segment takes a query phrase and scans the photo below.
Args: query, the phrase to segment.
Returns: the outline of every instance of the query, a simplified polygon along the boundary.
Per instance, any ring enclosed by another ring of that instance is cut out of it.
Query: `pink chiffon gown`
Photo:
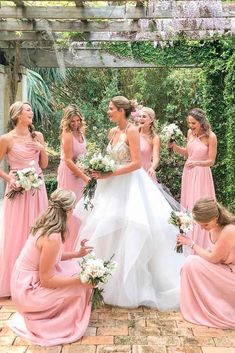
[[[9,326],[20,336],[36,344],[44,346],[48,346],[71,343],[77,340],[83,336],[87,328],[89,322],[91,310],[90,301],[91,290],[86,288],[78,282],[77,284],[65,286],[61,288],[46,288],[41,285],[39,275],[39,269],[40,253],[36,246],[37,235],[35,236],[30,235],[22,251],[15,264],[12,275],[11,284],[12,300],[18,311],[9,323]],[[64,276],[73,276],[79,272],[79,268],[78,263],[74,260],[60,261],[63,247],[62,242],[54,271],[55,275]]]
[[[84,181],[73,174],[71,170],[67,166],[64,159],[63,143],[61,149],[60,166],[59,164],[57,179],[58,183],[58,187],[70,190],[76,193],[77,201],[79,201],[83,194],[82,192],[85,185]],[[78,219],[73,216],[68,220],[68,229],[69,235],[66,240],[64,246],[64,251],[70,251],[74,249],[74,245],[79,229],[80,223]],[[80,157],[86,155],[86,142],[83,136],[83,142],[79,142],[73,135],[73,160],[76,161]]]
[[[45,185],[44,183],[40,188],[33,193],[30,190],[18,195],[13,199],[8,199],[5,195],[3,206],[3,226],[1,232],[0,257],[0,297],[10,296],[10,279],[13,267],[16,260],[27,239],[31,227],[40,213],[46,209],[48,203]],[[33,149],[25,144],[14,142],[12,148],[7,154],[7,158],[10,169],[12,171],[30,167],[30,162],[34,161],[35,163],[34,167],[39,175],[43,178],[42,172],[39,166],[39,151]],[[9,191],[7,184],[6,193]]]
[[[187,321],[197,324],[212,327],[225,329],[226,328],[235,329],[235,250],[234,247],[224,260],[223,263],[215,264],[211,263],[196,255],[192,255],[188,256],[181,272],[181,283],[180,306],[182,314]]]
[[[141,160],[141,164],[144,170],[147,172],[151,166],[152,161],[153,149],[151,144],[144,136],[140,135],[140,144]],[[157,182],[157,180],[156,176],[152,176],[154,177],[150,177],[154,180],[153,181]]]
[[[211,171],[210,167],[206,167],[198,166],[192,168],[188,168],[185,164],[183,171],[182,179],[181,198],[181,205],[190,212],[196,202],[196,201],[202,197],[211,197],[215,198],[215,193],[213,180]],[[209,159],[208,152],[208,146],[201,142],[200,137],[193,137],[188,141],[187,145],[188,157],[187,161],[201,161]],[[194,241],[200,246],[204,248],[208,248],[211,244],[208,231],[204,230],[197,224],[195,224],[193,230],[189,235],[193,241]]]

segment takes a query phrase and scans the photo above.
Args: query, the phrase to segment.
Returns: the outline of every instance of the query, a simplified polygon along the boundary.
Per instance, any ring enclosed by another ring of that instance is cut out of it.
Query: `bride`
[[[141,167],[139,130],[128,122],[128,118],[133,108],[131,101],[122,96],[117,96],[111,99],[108,109],[108,117],[118,126],[110,130],[107,150],[116,163],[117,169],[112,173],[93,172],[92,177],[98,180],[95,196],[93,201],[94,207],[91,211],[85,211],[82,198],[75,208],[75,214],[81,221],[79,238],[90,238],[89,244],[95,248],[96,255],[104,259],[109,259],[114,253],[114,259],[118,262],[118,266],[113,276],[104,287],[104,301],[108,304],[124,307],[136,307],[143,305],[163,310],[175,309],[179,307],[179,284],[180,270],[184,260],[184,255],[174,252],[177,230],[168,221],[172,209],[156,185]]]

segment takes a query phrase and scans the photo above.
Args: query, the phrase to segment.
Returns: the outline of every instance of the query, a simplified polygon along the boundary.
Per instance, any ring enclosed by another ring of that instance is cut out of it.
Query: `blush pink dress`
[[[234,247],[224,260],[223,263],[215,264],[211,263],[196,255],[192,255],[188,256],[181,272],[181,284],[180,305],[182,314],[187,321],[197,324],[212,327],[225,329],[226,328],[235,329],[235,250]]]
[[[63,145],[62,143],[61,149],[60,166],[59,164],[57,180],[59,188],[63,188],[75,192],[78,202],[83,194],[82,192],[85,185],[84,181],[73,174],[71,170],[67,166],[64,159],[64,154]],[[73,215],[68,221],[68,233],[67,238],[64,245],[64,251],[70,251],[74,249],[74,244],[79,230],[80,222]],[[73,160],[76,161],[80,157],[86,155],[86,142],[83,136],[83,142],[79,142],[73,135]]]
[[[153,153],[153,148],[151,144],[144,136],[140,134],[140,144],[141,160],[141,164],[144,170],[147,172],[151,166]],[[157,182],[157,180],[156,176],[154,176],[152,177],[153,181]]]
[[[86,288],[79,283],[58,288],[46,288],[41,285],[39,275],[39,269],[40,253],[36,246],[37,235],[35,236],[30,235],[22,251],[15,264],[12,275],[11,284],[12,300],[18,312],[9,323],[12,330],[22,337],[36,344],[44,346],[48,346],[71,343],[82,337],[86,330],[89,322],[91,310],[90,301],[91,290]],[[57,262],[54,271],[55,275],[64,276],[73,276],[79,272],[79,268],[78,264],[75,260],[61,261],[61,258],[63,246],[61,241],[61,247],[57,257]]]
[[[181,205],[190,212],[196,202],[196,201],[202,197],[211,197],[215,198],[215,193],[213,180],[211,171],[210,167],[206,167],[198,166],[192,168],[188,168],[185,164],[183,171],[182,179],[181,198]],[[208,146],[201,142],[200,137],[193,137],[188,141],[187,145],[188,157],[187,161],[201,161],[208,160]],[[193,230],[189,235],[193,241],[194,241],[200,246],[204,248],[208,248],[211,244],[208,231],[202,230],[198,224],[195,224]]]
[[[0,297],[10,296],[10,278],[13,267],[16,260],[27,239],[31,227],[40,213],[46,209],[48,202],[44,183],[39,190],[35,190],[33,195],[31,190],[18,195],[13,199],[8,199],[5,195],[3,206],[3,227],[1,232],[0,255]],[[35,163],[34,167],[36,168],[38,174],[43,178],[42,172],[39,166],[39,151],[29,147],[25,144],[14,142],[12,148],[7,154],[7,158],[10,169],[10,172],[30,167],[30,162],[34,161]],[[9,191],[7,184],[6,193]]]

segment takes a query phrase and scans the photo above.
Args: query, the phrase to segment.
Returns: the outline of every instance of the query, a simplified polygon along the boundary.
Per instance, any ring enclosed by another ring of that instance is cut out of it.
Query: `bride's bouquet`
[[[79,160],[77,163],[78,166],[81,167],[89,174],[93,171],[96,171],[104,173],[113,172],[116,170],[115,161],[108,155],[103,156],[101,152],[96,152],[96,154],[91,158],[89,158],[89,155],[84,157],[83,160]],[[88,209],[88,207],[93,208],[93,205],[91,201],[94,197],[97,184],[97,182],[95,179],[91,178],[87,185],[83,188],[84,204],[85,209]]]
[[[108,260],[105,261],[101,259],[96,257],[94,252],[90,252],[87,256],[83,257],[79,263],[82,270],[79,274],[79,278],[82,283],[89,283],[96,287],[92,291],[91,301],[92,305],[92,309],[94,309],[101,304],[103,304],[103,295],[104,289],[97,286],[101,283],[106,284],[109,278],[117,267],[117,263],[114,261],[112,259],[114,255]]]
[[[193,219],[191,214],[187,212],[177,211],[172,211],[169,219],[169,223],[178,227],[179,231],[182,235],[186,235],[187,233],[193,229]],[[182,245],[176,245],[176,250],[178,253],[182,253],[183,252],[183,248]]]
[[[17,190],[11,189],[6,195],[9,199],[13,199],[15,197],[20,194],[23,194],[24,191],[27,191],[32,190],[32,194],[34,194],[36,189],[39,189],[40,187],[43,183],[42,179],[38,174],[36,171],[35,166],[34,168],[35,162],[33,161],[29,163],[32,167],[21,169],[22,170],[13,171],[14,176],[16,180],[15,183],[18,188]]]

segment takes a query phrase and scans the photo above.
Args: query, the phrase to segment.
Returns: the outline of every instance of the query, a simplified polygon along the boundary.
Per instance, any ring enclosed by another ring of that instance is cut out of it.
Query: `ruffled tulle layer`
[[[82,222],[78,239],[88,238],[90,245],[94,246],[95,254],[104,259],[109,259],[114,253],[114,259],[118,262],[118,266],[112,278],[104,287],[105,291],[104,297],[105,303],[125,307],[136,307],[143,305],[155,307],[161,310],[176,309],[179,305],[179,292],[180,270],[184,257],[174,251],[177,229],[168,223],[172,209],[156,185],[142,169],[123,175],[117,176],[98,181],[95,197],[93,201],[94,207],[90,212],[84,209],[83,199],[76,205],[75,214]]]

